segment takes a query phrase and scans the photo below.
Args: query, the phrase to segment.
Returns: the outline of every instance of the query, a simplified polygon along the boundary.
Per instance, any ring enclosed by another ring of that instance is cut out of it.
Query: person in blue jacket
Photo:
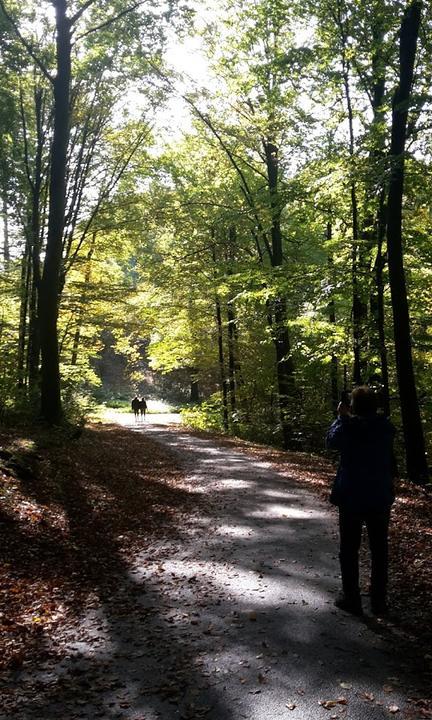
[[[343,594],[334,602],[338,607],[359,616],[363,613],[359,583],[359,554],[363,525],[366,525],[371,556],[371,572],[370,595],[372,613],[379,615],[387,611],[388,548],[388,531],[391,506],[394,500],[394,479],[397,474],[393,451],[394,427],[386,417],[377,413],[377,400],[374,390],[367,385],[354,388],[351,397],[351,405],[341,401],[338,408],[338,416],[329,429],[326,440],[327,448],[340,452],[340,462],[329,500],[339,507],[340,560]]]

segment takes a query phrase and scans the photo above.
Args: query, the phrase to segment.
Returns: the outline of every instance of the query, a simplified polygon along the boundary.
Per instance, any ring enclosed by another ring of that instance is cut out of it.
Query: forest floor
[[[392,517],[392,615],[386,620],[352,618],[332,606],[339,587],[335,514],[325,501],[334,469],[329,460],[300,453],[285,453],[255,444],[164,426],[160,416],[139,424],[119,414],[116,424],[92,424],[76,439],[32,429],[0,431],[0,649],[0,720],[68,720],[102,718],[109,720],[221,720],[318,719],[377,720],[394,716],[408,720],[432,717],[432,708],[425,690],[431,677],[432,603],[432,503],[424,491],[402,483]]]

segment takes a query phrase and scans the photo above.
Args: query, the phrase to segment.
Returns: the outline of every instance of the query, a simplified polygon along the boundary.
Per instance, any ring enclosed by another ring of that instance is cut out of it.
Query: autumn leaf
[[[318,705],[320,705],[326,709],[331,709],[337,706],[338,705],[347,705],[348,701],[343,697],[342,697],[335,699],[331,700],[319,701]]]

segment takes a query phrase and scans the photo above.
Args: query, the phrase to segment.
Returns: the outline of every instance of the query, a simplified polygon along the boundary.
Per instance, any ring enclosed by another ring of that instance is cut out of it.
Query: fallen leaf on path
[[[375,697],[373,693],[364,692],[359,694],[359,697],[366,700],[373,702],[375,699]]]
[[[337,706],[338,705],[347,705],[348,701],[343,697],[341,697],[336,699],[323,701],[319,701],[318,705],[320,705],[326,709],[331,709]]]
[[[395,714],[399,712],[400,708],[396,705],[392,705],[388,707],[388,711],[393,714]]]

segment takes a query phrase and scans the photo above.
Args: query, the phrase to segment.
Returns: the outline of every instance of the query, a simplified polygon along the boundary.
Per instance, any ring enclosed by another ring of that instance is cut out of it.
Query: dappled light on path
[[[130,429],[147,435],[175,454],[184,470],[186,482],[200,503],[179,536],[162,538],[127,559],[108,536],[100,553],[112,553],[112,584],[97,587],[79,627],[70,628],[66,654],[56,666],[41,667],[35,679],[46,686],[44,701],[37,705],[23,704],[16,720],[53,720],[58,717],[127,720],[269,720],[287,718],[310,720],[342,716],[354,720],[383,720],[389,717],[389,707],[404,707],[403,687],[408,677],[408,662],[363,622],[335,610],[332,603],[339,584],[334,515],[318,499],[264,463],[180,430],[149,422],[143,427]]]

